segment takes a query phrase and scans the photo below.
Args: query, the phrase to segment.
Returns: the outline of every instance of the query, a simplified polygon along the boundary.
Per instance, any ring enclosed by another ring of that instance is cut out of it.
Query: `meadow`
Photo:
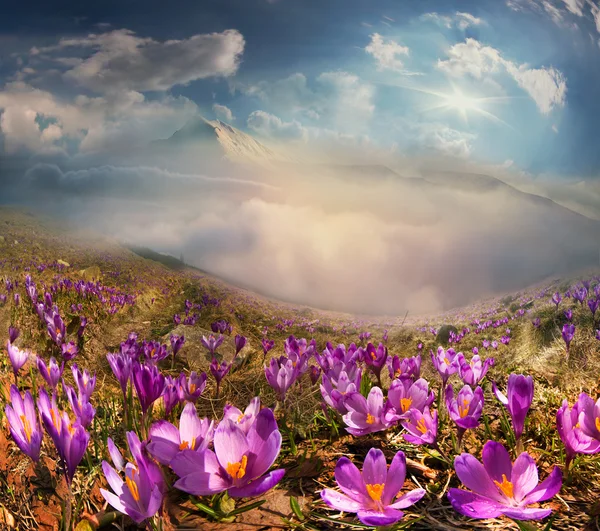
[[[186,529],[222,530],[443,529],[600,530],[600,272],[591,270],[573,278],[554,278],[519,292],[490,298],[470,306],[430,316],[357,317],[274,301],[239,288],[165,257],[144,258],[106,237],[4,207],[0,211],[0,310],[2,426],[0,433],[0,528],[23,530]]]

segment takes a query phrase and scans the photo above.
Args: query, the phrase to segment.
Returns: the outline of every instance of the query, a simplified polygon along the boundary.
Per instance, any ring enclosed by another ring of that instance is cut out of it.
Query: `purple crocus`
[[[360,384],[361,374],[359,370],[358,374],[358,378],[352,381],[346,372],[342,371],[338,377],[335,385],[329,376],[325,373],[320,386],[320,390],[325,403],[343,415],[348,412],[344,404],[346,396],[356,392],[359,388]]]
[[[386,429],[389,425],[385,418],[385,407],[383,393],[379,387],[372,387],[367,398],[358,392],[347,395],[344,401],[344,405],[348,412],[342,417],[347,427],[346,430],[353,435],[360,436]]]
[[[541,325],[541,319],[538,317],[537,317],[532,320],[532,325],[533,323],[534,328],[538,329]]]
[[[309,368],[309,375],[312,385],[316,385],[321,375],[322,370],[319,366],[313,365],[312,364]]]
[[[43,359],[38,356],[37,359],[37,364],[38,370],[40,374],[51,388],[55,389],[62,376],[64,369],[64,362],[59,366],[55,358],[51,357],[47,366]]]
[[[9,341],[11,344],[14,343],[19,336],[20,335],[20,331],[19,329],[15,327],[9,326]]]
[[[105,489],[100,489],[101,494],[110,505],[120,512],[127,515],[138,524],[155,515],[159,510],[162,504],[163,496],[160,489],[160,485],[155,483],[146,468],[137,466],[131,463],[127,463],[124,468],[125,476],[124,482],[117,472],[104,460],[101,468],[113,493]]]
[[[471,386],[476,386],[483,380],[489,369],[494,363],[494,358],[487,358],[483,363],[479,355],[474,355],[469,363],[467,361],[463,354],[459,353],[456,358],[456,362],[459,376],[464,383]]]
[[[600,397],[595,403],[592,398],[585,394],[584,396],[580,397],[581,403],[579,417],[579,424],[581,427],[584,434],[597,440],[600,441]]]
[[[61,343],[61,352],[64,360],[69,361],[76,357],[78,353],[79,349],[73,342]]]
[[[568,470],[570,464],[577,454],[594,454],[600,452],[600,439],[594,439],[583,432],[579,420],[579,415],[584,409],[586,403],[589,398],[588,394],[582,393],[572,408],[570,408],[567,399],[563,401],[562,406],[558,411],[556,415],[558,433],[565,447],[566,458],[565,467]]]
[[[193,370],[187,378],[184,373],[180,373],[179,381],[182,397],[185,400],[189,402],[195,403],[203,392],[206,386],[207,375],[203,372],[199,374]]]
[[[208,447],[212,440],[214,432],[214,422],[207,419],[199,419],[194,403],[188,402],[183,409],[180,417],[179,428],[164,420],[160,420],[152,425],[149,431],[150,441],[147,447],[148,451],[156,460],[165,465],[169,465],[173,458],[181,451],[188,449],[198,452],[204,451]]]
[[[72,373],[77,387],[79,392],[79,395],[87,400],[90,398],[95,388],[96,382],[96,375],[91,376],[87,369],[80,371],[77,365],[73,364],[72,368]]]
[[[173,358],[175,358],[179,351],[181,349],[185,342],[185,336],[183,335],[180,336],[176,335],[171,335],[170,337],[170,341],[172,350]]]
[[[572,321],[573,314],[572,309],[568,309],[564,311],[564,315],[565,317],[568,321]]]
[[[61,426],[59,436],[59,445],[57,445],[57,451],[63,460],[65,467],[65,472],[68,483],[71,483],[77,467],[81,461],[86,451],[90,436],[83,426],[78,422],[72,424],[67,415],[63,415],[61,421]]]
[[[165,385],[165,378],[156,366],[152,365],[151,366],[145,365],[135,362],[132,368],[132,379],[140,404],[144,416],[151,405],[162,395]]]
[[[342,493],[328,488],[321,491],[321,497],[328,506],[336,510],[351,513],[356,513],[359,520],[364,524],[370,526],[389,526],[399,521],[403,516],[402,510],[419,501],[425,494],[425,489],[415,489],[401,496],[398,496],[404,484],[406,476],[406,456],[401,450],[395,454],[388,471],[386,460],[382,450],[371,448],[364,460],[362,472],[346,457],[341,457],[338,461],[335,468],[335,479]]]
[[[208,449],[203,452],[185,450],[177,455],[171,462],[170,466],[179,478],[174,485],[177,489],[196,495],[211,495],[225,491],[233,498],[259,496],[274,487],[282,478],[285,472],[282,468],[268,472],[278,456],[281,446],[281,437],[273,412],[266,407],[258,413],[256,420],[247,434],[235,423],[229,419],[222,420],[214,434],[214,451]]]
[[[71,409],[79,423],[85,428],[89,427],[89,426],[93,420],[96,411],[89,401],[87,396],[81,394],[81,392],[75,392],[74,388],[66,384],[63,379],[63,390],[69,402]]]
[[[420,354],[414,357],[402,358],[395,356],[388,359],[388,368],[390,379],[401,378],[409,378],[415,380],[419,379],[422,359]]]
[[[596,339],[600,341],[600,329],[598,329],[597,331],[596,329],[595,335]]]
[[[435,368],[442,378],[442,385],[444,388],[448,380],[451,375],[457,372],[458,368],[455,362],[455,359],[457,355],[453,348],[446,350],[439,346],[436,355],[430,350],[430,354]]]
[[[388,391],[388,410],[385,415],[388,422],[396,421],[402,418],[406,418],[407,413],[412,409],[416,409],[422,412],[423,410],[431,405],[435,399],[433,391],[429,392],[429,385],[427,381],[421,378],[414,382],[408,379],[397,379],[393,381]]]
[[[10,404],[6,404],[5,411],[8,420],[10,432],[13,439],[22,452],[29,456],[32,460],[37,462],[39,459],[43,434],[39,425],[33,399],[30,392],[26,391],[23,399],[15,385],[11,385],[10,392]]]
[[[298,375],[296,368],[291,360],[282,355],[279,359],[275,358],[271,358],[269,366],[265,368],[265,375],[269,384],[277,394],[279,399],[283,401],[288,390],[296,380]]]
[[[228,419],[234,422],[246,435],[256,420],[256,418],[261,409],[259,397],[255,397],[250,402],[244,412],[241,411],[234,406],[229,404],[224,407],[223,415],[223,419]]]
[[[381,386],[381,372],[387,361],[388,357],[388,351],[386,346],[381,343],[376,347],[371,343],[368,344],[364,352],[364,359],[365,363],[370,369],[376,377]]]
[[[534,459],[526,452],[521,453],[513,464],[508,452],[502,444],[489,440],[483,448],[482,463],[470,454],[465,453],[455,458],[455,468],[457,476],[468,490],[453,488],[449,490],[448,497],[455,510],[468,517],[485,519],[498,517],[502,515],[518,520],[540,520],[551,514],[551,509],[529,508],[529,505],[550,499],[559,492],[562,485],[562,473],[556,466],[546,480],[538,484],[538,470]]]
[[[165,385],[162,396],[166,416],[169,416],[173,408],[183,401],[181,386],[179,378],[173,378],[170,376],[165,376]]]
[[[596,298],[594,299],[588,299],[587,304],[594,318],[597,311],[600,306],[600,299]]]
[[[88,319],[84,316],[80,316],[80,325],[77,332],[77,337],[82,338],[83,336],[88,323]]]
[[[216,338],[212,335],[209,335],[208,338],[206,336],[202,336],[201,343],[208,351],[213,357],[215,353],[224,340],[224,337],[221,335]]]
[[[20,349],[12,344],[11,342],[7,342],[7,346],[8,356],[12,366],[15,378],[15,382],[17,382],[18,374],[20,370],[27,361],[29,356],[28,352]]]
[[[474,391],[469,385],[464,385],[455,398],[452,385],[451,384],[446,387],[445,396],[446,404],[450,417],[456,424],[459,430],[459,434],[465,430],[470,429],[474,429],[479,425],[479,421],[483,409],[484,397],[483,389],[477,386]]]
[[[511,417],[516,440],[519,440],[523,432],[525,420],[533,399],[534,389],[533,377],[513,373],[508,377],[507,396],[501,393],[493,381],[492,387],[493,391],[498,400],[506,407]]]
[[[235,345],[235,354],[237,355],[243,349],[246,344],[247,340],[244,336],[238,334],[238,335],[235,336],[235,341],[234,339]]]
[[[429,408],[425,408],[422,412],[416,409],[410,409],[401,424],[406,431],[404,435],[404,439],[411,444],[419,445],[423,444],[435,446],[437,437],[438,427],[438,413],[434,409],[433,414],[430,413]]]
[[[261,342],[262,344],[264,356],[273,348],[275,343],[274,340],[270,340],[266,338],[263,338]]]
[[[568,353],[570,349],[570,345],[574,337],[576,328],[574,324],[564,324],[562,330],[562,336],[564,341],[566,345],[567,353]]]
[[[118,381],[124,397],[126,398],[128,382],[130,378],[132,367],[132,359],[129,355],[120,353],[108,353],[106,356],[108,362],[115,377]]]
[[[556,306],[557,309],[559,305],[562,300],[561,294],[559,292],[555,292],[552,296],[552,301]]]

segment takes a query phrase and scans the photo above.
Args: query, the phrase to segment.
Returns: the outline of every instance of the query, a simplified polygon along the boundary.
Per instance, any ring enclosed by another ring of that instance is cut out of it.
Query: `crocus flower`
[[[262,344],[264,356],[265,355],[274,347],[274,340],[268,340],[267,338],[263,338],[261,342]]]
[[[9,329],[9,341],[10,343],[14,343],[19,336],[20,335],[20,331],[18,328],[10,326]]]
[[[77,356],[78,352],[78,347],[72,342],[67,343],[61,343],[61,350],[63,358],[67,361],[71,360]]]
[[[386,429],[389,425],[384,417],[385,413],[385,409],[383,393],[379,387],[373,387],[370,391],[367,399],[358,392],[347,395],[344,401],[344,405],[348,412],[342,417],[347,426],[346,430],[353,435],[360,436]]]
[[[11,385],[10,392],[10,404],[6,405],[5,410],[6,416],[8,420],[10,432],[13,439],[22,452],[29,456],[34,461],[38,461],[39,457],[43,434],[38,423],[38,418],[36,413],[32,396],[30,392],[26,391],[23,399],[15,385]]]
[[[275,358],[271,358],[269,366],[265,368],[265,375],[269,384],[277,394],[280,400],[284,400],[287,391],[296,380],[298,374],[295,367],[293,366],[293,362],[282,355],[279,359]]]
[[[207,375],[203,372],[198,375],[196,371],[192,371],[188,379],[182,372],[179,378],[179,383],[183,399],[189,402],[195,403],[204,390],[206,386]]]
[[[350,513],[356,513],[358,518],[363,524],[371,526],[387,526],[398,522],[403,516],[401,509],[407,508],[420,500],[426,494],[424,489],[415,489],[397,498],[404,484],[406,476],[406,458],[402,450],[396,453],[388,470],[385,457],[381,449],[371,448],[364,460],[362,472],[346,457],[341,457],[338,461],[335,468],[335,479],[342,493],[328,488],[321,491],[321,497],[326,504],[333,509]]]
[[[562,406],[558,411],[556,415],[558,433],[565,447],[566,457],[565,467],[567,468],[577,453],[586,454],[594,454],[600,452],[600,439],[596,440],[584,433],[580,426],[579,417],[589,397],[583,392],[571,409],[567,400],[563,401]]]
[[[58,313],[53,313],[55,314],[47,316],[47,329],[50,336],[53,341],[59,346],[63,344],[66,333],[66,328],[64,322],[61,317]]]
[[[165,378],[156,366],[143,365],[137,362],[132,366],[132,379],[140,404],[143,414],[145,415],[150,406],[162,395],[165,385]]]
[[[364,360],[366,364],[375,375],[378,381],[381,382],[381,372],[387,361],[388,355],[388,349],[381,342],[376,348],[372,343],[368,343],[364,353]]]
[[[75,392],[74,388],[66,384],[63,379],[63,390],[69,402],[72,411],[77,419],[85,429],[89,426],[93,420],[96,410],[91,404],[86,396]]]
[[[600,305],[600,299],[596,298],[597,299],[588,299],[587,303],[593,317],[595,317],[595,315]]]
[[[477,386],[474,391],[469,385],[464,385],[455,398],[452,385],[451,384],[446,387],[445,396],[446,405],[451,419],[457,424],[459,431],[463,430],[476,428],[479,424],[479,420],[483,409],[484,395],[482,388]]]
[[[165,376],[165,385],[162,396],[166,417],[170,414],[174,407],[183,401],[183,394],[181,390],[181,384],[178,378],[173,378],[170,376]]]
[[[579,423],[584,434],[597,440],[600,441],[600,398],[594,403],[593,399],[587,395],[580,397],[581,401],[579,417]]]
[[[15,346],[8,340],[7,345],[8,356],[11,363],[16,381],[20,370],[28,359],[29,355],[28,351],[22,350]]]
[[[494,363],[494,358],[487,358],[483,363],[479,355],[474,355],[471,361],[467,362],[463,354],[459,353],[456,358],[456,362],[459,376],[464,383],[471,386],[476,386],[483,380],[489,369]]]
[[[541,319],[538,317],[537,317],[532,320],[532,322],[533,326],[537,329],[538,328],[541,326]]]
[[[170,341],[172,349],[173,357],[177,355],[179,351],[182,347],[185,342],[185,336],[171,335],[170,337]]]
[[[494,394],[497,398],[507,409],[511,417],[515,434],[515,439],[519,440],[523,432],[525,420],[533,399],[534,389],[533,378],[530,376],[526,376],[512,373],[508,379],[507,396],[501,393],[494,382],[492,386]]]
[[[77,337],[82,338],[86,327],[88,323],[88,319],[86,317],[82,316],[80,318],[80,325],[77,332]]]
[[[564,341],[566,345],[567,351],[568,352],[570,348],[570,345],[574,337],[576,328],[575,329],[575,325],[571,324],[564,324],[562,330],[562,336]]]
[[[573,316],[572,310],[570,309],[568,309],[564,311],[565,318],[569,321],[571,321]]]
[[[238,335],[235,336],[235,350],[236,350],[235,354],[237,355],[243,349],[246,344],[247,340],[244,336],[238,334]]]
[[[320,388],[321,393],[325,403],[343,415],[348,412],[344,404],[345,398],[348,395],[357,392],[360,384],[360,372],[358,380],[351,380],[346,372],[342,371],[339,375],[335,385],[330,377],[324,374]]]
[[[422,359],[420,354],[414,357],[402,358],[396,356],[388,359],[388,368],[390,376],[390,379],[401,378],[409,378],[415,380],[419,379]]]
[[[68,482],[71,483],[77,467],[81,461],[86,451],[90,436],[83,426],[79,422],[73,423],[69,420],[68,416],[63,415],[61,421],[59,444],[57,447],[57,451],[62,458],[65,465],[65,472]]]
[[[414,382],[408,379],[397,379],[393,381],[388,391],[388,410],[386,413],[386,418],[390,423],[401,418],[406,418],[407,413],[412,409],[416,409],[422,411],[434,402],[435,396],[433,391],[429,392],[429,385],[427,381],[421,378]]]
[[[452,348],[445,350],[440,346],[437,351],[437,355],[432,352],[434,351],[429,351],[435,368],[442,378],[442,385],[445,386],[449,377],[453,374],[457,372],[458,368],[455,363],[456,353]]]
[[[128,382],[131,374],[132,364],[132,360],[129,355],[120,353],[113,354],[109,352],[106,356],[108,362],[115,377],[119,383],[124,396],[126,398]]]
[[[158,485],[153,482],[144,468],[139,468],[128,462],[124,469],[125,473],[125,481],[123,481],[117,472],[107,462],[103,460],[102,469],[107,481],[113,492],[100,488],[100,493],[111,506],[120,512],[127,515],[138,524],[155,515],[162,505],[163,496]]]
[[[600,341],[600,329],[597,329],[595,335],[596,339]]]
[[[558,309],[558,306],[562,300],[561,294],[559,292],[555,292],[552,297],[552,301],[556,306]]]
[[[164,420],[153,423],[149,431],[150,441],[147,447],[148,451],[156,460],[165,465],[169,465],[173,458],[180,452],[186,449],[190,449],[199,452],[204,451],[211,442],[214,432],[214,422],[207,419],[199,419],[194,403],[188,402],[183,409],[180,419],[179,428]]]
[[[62,425],[62,418],[67,414],[58,410],[56,399],[56,393],[53,392],[51,400],[45,388],[41,387],[39,390],[39,395],[37,401],[38,410],[45,429],[52,439],[56,447],[59,448],[60,444],[60,433]]]
[[[260,397],[255,397],[250,402],[244,412],[242,412],[234,406],[229,404],[224,407],[224,412],[223,419],[228,419],[234,422],[247,435],[252,425],[253,425],[260,410]]]
[[[215,352],[224,341],[224,338],[221,334],[217,339],[212,335],[208,335],[210,337],[202,336],[201,342],[203,346],[207,349],[210,354],[214,356]]]
[[[438,425],[438,413],[434,409],[433,414],[430,413],[429,408],[425,408],[422,412],[416,409],[410,409],[401,424],[406,431],[403,438],[408,442],[417,445],[425,444],[435,446],[437,437]]]
[[[171,462],[170,466],[179,478],[174,485],[177,489],[196,495],[210,495],[226,491],[231,498],[259,496],[274,487],[282,478],[285,472],[282,468],[268,472],[278,456],[281,445],[281,437],[273,412],[267,407],[259,412],[247,435],[237,424],[229,419],[223,419],[214,433],[214,451],[208,449],[203,452],[185,450],[177,455]]]
[[[80,371],[77,365],[73,363],[72,369],[72,373],[79,392],[80,396],[88,400],[91,396],[94,390],[96,383],[96,374],[92,378],[87,369]]]
[[[315,365],[311,365],[309,368],[309,375],[312,385],[316,385],[321,375],[322,369],[319,367]]]
[[[483,449],[482,458],[483,464],[470,454],[465,453],[455,458],[455,468],[457,476],[470,491],[453,488],[449,490],[448,497],[455,510],[464,515],[473,518],[495,518],[502,515],[519,520],[540,520],[551,514],[551,509],[529,508],[529,505],[550,499],[559,492],[562,485],[562,474],[556,466],[546,480],[538,484],[538,471],[534,459],[526,452],[521,453],[513,464],[507,450],[499,443],[488,440]]]
[[[64,368],[64,362],[62,362],[60,367],[54,357],[51,357],[48,365],[46,365],[43,359],[38,356],[37,359],[37,364],[38,370],[40,374],[52,389],[55,389],[62,376]]]
[[[231,369],[232,363],[225,361],[220,363],[217,359],[213,357],[209,368],[210,368],[211,373],[215,379],[218,387],[219,387],[221,382]]]

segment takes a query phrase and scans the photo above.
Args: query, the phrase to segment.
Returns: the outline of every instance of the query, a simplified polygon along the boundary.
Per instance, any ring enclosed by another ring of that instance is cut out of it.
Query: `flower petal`
[[[469,454],[462,454],[455,458],[455,471],[464,486],[485,497],[500,503],[504,503],[504,497],[492,481],[489,475],[482,464],[473,456]]]
[[[325,489],[320,492],[322,500],[330,507],[343,512],[355,513],[362,509],[362,504],[339,492],[331,489]]]
[[[371,448],[366,456],[363,464],[362,475],[364,481],[367,485],[380,484],[385,485],[387,477],[387,464],[386,459],[382,451],[375,448]]]
[[[376,527],[381,526],[387,526],[398,522],[403,516],[403,512],[392,508],[386,507],[382,512],[367,510],[362,510],[357,513],[357,517],[363,524]]]
[[[361,474],[357,467],[346,457],[342,457],[338,461],[335,468],[335,478],[341,490],[349,497],[363,505],[369,503],[371,499],[367,492],[365,484]]]
[[[228,490],[228,495],[235,498],[248,497],[255,497],[263,494],[275,486],[283,477],[285,473],[285,469],[277,469],[257,479],[242,487],[237,488],[233,487]]]
[[[403,509],[408,507],[416,503],[423,498],[426,493],[425,489],[416,489],[411,491],[410,491],[398,498],[396,502],[389,505],[391,507],[395,509]]]
[[[219,425],[215,433],[214,442],[215,453],[221,466],[226,469],[228,464],[239,463],[244,455],[248,453],[249,449],[246,437],[241,429],[229,420],[223,420]]]
[[[525,452],[522,452],[517,458],[514,463],[512,471],[511,482],[513,483],[515,500],[519,502],[529,493],[537,487],[539,481],[536,463],[532,456]]]
[[[504,474],[509,481],[511,480],[512,467],[513,467],[511,458],[505,447],[501,444],[491,440],[490,442],[486,443],[482,452],[482,461],[487,472],[492,480],[502,483]]]
[[[406,457],[402,451],[397,452],[392,461],[386,478],[385,485],[382,495],[382,504],[385,506],[389,505],[393,500],[401,489],[404,484],[406,476]],[[364,476],[364,466],[363,468],[363,478]],[[402,507],[393,507],[397,509]]]
[[[562,472],[558,467],[554,467],[550,475],[534,489],[528,493],[524,501],[525,504],[529,504],[547,500],[556,495],[560,490],[562,486]]]
[[[550,509],[526,508],[511,508],[507,507],[502,510],[502,514],[514,519],[521,520],[540,520],[548,516],[553,511]]]
[[[448,491],[448,498],[455,510],[461,514],[471,518],[495,518],[501,515],[504,506],[488,498],[475,493],[460,489],[453,488]]]

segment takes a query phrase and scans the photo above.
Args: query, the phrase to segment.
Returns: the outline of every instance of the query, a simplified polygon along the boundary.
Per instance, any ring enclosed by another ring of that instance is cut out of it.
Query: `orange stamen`
[[[416,426],[419,431],[424,434],[426,433],[427,429],[425,422],[426,421],[422,418],[417,421],[417,422]]]
[[[128,477],[126,477],[126,483],[129,490],[132,496],[136,502],[139,502],[140,498],[139,492],[137,484],[133,480]]]
[[[31,426],[28,420],[24,415],[20,415],[21,422],[22,422],[25,434],[29,443],[31,443],[32,431]]]
[[[244,477],[246,473],[247,460],[247,456],[244,454],[240,462],[234,463],[228,463],[226,469],[227,473],[235,479],[240,479]]]
[[[375,421],[375,417],[373,415],[369,414],[367,414],[366,424],[373,424]]]
[[[412,403],[412,399],[410,398],[404,398],[400,400],[401,411],[404,413],[406,413],[409,409]]]
[[[514,489],[513,485],[507,478],[504,473],[502,476],[503,481],[501,483],[494,480],[494,483],[500,490],[504,495],[512,499],[514,494]]]
[[[469,404],[468,400],[464,399],[463,401],[463,405],[458,407],[459,411],[460,417],[463,418],[467,416],[469,412]]]
[[[372,500],[373,500],[380,503],[385,484],[367,484],[366,487],[368,493]]]

